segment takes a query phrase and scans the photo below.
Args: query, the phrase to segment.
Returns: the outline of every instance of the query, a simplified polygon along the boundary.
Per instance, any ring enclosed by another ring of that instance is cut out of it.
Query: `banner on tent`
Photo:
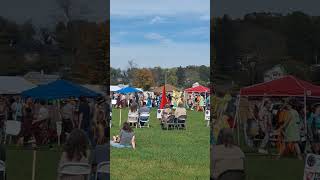
[[[305,163],[304,176],[303,180],[320,180],[320,155],[310,154],[308,154],[305,161],[306,161]]]

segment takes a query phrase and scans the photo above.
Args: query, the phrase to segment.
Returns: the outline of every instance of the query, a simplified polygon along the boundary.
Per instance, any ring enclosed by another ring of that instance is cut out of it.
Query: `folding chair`
[[[131,124],[132,123],[133,125],[134,123],[136,128],[137,128],[138,120],[139,117],[137,113],[130,113],[128,114],[128,118],[127,122]]]
[[[245,160],[244,158],[240,158],[232,157],[228,156],[230,157],[224,157],[219,160],[220,162],[217,164],[213,164],[213,168],[215,168],[218,164],[219,168],[221,168],[225,169],[225,170],[221,172],[218,176],[217,180],[245,180],[246,175],[245,172]],[[240,167],[241,166],[243,167]]]
[[[5,178],[6,176],[6,169],[5,162],[1,160],[0,161],[0,172],[4,173],[3,174],[3,180],[7,179]]]
[[[76,176],[80,176],[82,175],[88,177],[85,179],[90,180],[91,169],[91,165],[90,165],[87,163],[81,163],[69,162],[71,163],[66,163],[62,164],[59,168],[59,175]]]
[[[98,175],[101,174],[105,174],[107,176],[109,173],[110,162],[109,161],[105,161],[100,163],[97,165],[97,170],[95,176],[95,180],[98,180]]]
[[[175,116],[174,115],[170,115],[167,119],[167,120],[163,122],[163,128],[164,128],[168,130],[169,130],[170,127],[173,127],[173,130],[175,128],[177,124],[176,123]]]
[[[210,110],[205,110],[205,121],[207,121],[207,127],[211,126],[210,125]]]
[[[149,125],[149,121],[150,113],[146,112],[142,112],[139,117],[139,125],[140,129],[141,127],[149,127],[147,128],[151,127]],[[143,122],[144,125],[143,126],[141,125]],[[146,125],[147,123],[147,126]]]
[[[8,135],[10,136],[9,143],[10,145],[12,138],[12,136],[16,136],[20,133],[21,127],[21,122],[19,121],[11,120],[7,120],[5,123],[5,136],[4,140],[6,145],[6,140]]]
[[[109,125],[110,129],[112,126],[112,112],[110,112]]]
[[[186,124],[187,116],[186,115],[182,115],[178,117],[176,121],[176,125],[177,129],[186,129]]]

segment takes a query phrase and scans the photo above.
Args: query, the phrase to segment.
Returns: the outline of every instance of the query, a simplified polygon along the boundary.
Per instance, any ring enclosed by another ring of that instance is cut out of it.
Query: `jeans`
[[[113,147],[118,148],[132,148],[132,146],[130,145],[125,145],[118,143],[116,143],[112,141],[110,141],[110,145]]]

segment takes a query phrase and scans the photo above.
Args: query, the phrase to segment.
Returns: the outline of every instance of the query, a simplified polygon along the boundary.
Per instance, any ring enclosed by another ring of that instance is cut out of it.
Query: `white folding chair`
[[[111,129],[112,125],[112,112],[110,112],[110,117],[109,126]]]
[[[140,128],[143,127],[147,126],[145,125],[147,124],[148,129],[150,126],[149,125],[150,113],[148,112],[142,112],[139,117],[139,126]],[[144,123],[144,125],[142,126],[141,123]]]
[[[20,133],[21,127],[21,122],[19,121],[11,120],[7,120],[5,123],[5,142],[6,144],[6,139],[8,135],[10,136],[9,143],[10,145],[12,137],[12,136],[16,136]]]
[[[90,180],[91,169],[91,165],[90,165],[87,163],[81,163],[69,162],[71,163],[66,163],[62,164],[59,168],[59,173],[60,177],[62,175],[75,176],[80,175],[78,176],[84,175],[82,176],[87,176],[87,180]]]
[[[102,162],[97,165],[97,170],[95,176],[95,180],[99,179],[98,178],[98,175],[101,174],[108,174],[109,172],[110,162],[106,161]]]
[[[5,162],[1,160],[0,161],[0,172],[4,173],[3,174],[3,179],[5,180],[6,173],[6,169]]]
[[[205,110],[205,121],[207,121],[207,127],[209,127],[210,123],[210,110]]]
[[[127,122],[130,123],[135,124],[136,129],[137,127],[139,115],[136,113],[130,113],[128,114],[128,118]]]

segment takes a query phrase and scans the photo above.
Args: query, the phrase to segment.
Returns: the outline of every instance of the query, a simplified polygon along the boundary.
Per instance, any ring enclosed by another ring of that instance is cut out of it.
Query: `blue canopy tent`
[[[140,92],[143,92],[135,88],[131,87],[127,87],[123,88],[115,92],[122,94],[126,94]]]
[[[122,94],[127,94],[139,92],[143,92],[135,88],[131,87],[127,86],[129,87],[125,87],[115,92]],[[121,126],[121,114],[122,116],[121,112],[121,108],[120,110],[120,117],[119,126]]]
[[[57,80],[53,82],[48,84],[39,86],[22,92],[22,97],[27,98],[25,97],[30,97],[34,99],[50,100],[55,99],[61,99],[73,97],[77,98],[81,96],[88,97],[94,97],[101,96],[101,94],[99,94],[91,90],[84,87],[68,81],[64,80]]]

